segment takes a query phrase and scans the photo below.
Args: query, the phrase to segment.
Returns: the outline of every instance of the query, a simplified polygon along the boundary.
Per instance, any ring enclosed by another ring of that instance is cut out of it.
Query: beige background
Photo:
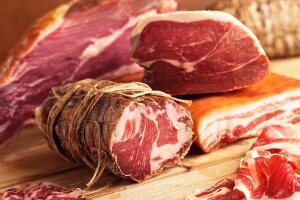
[[[69,1],[67,0],[0,0],[0,63],[6,58],[8,53],[19,40],[22,35],[25,31],[35,20],[43,15],[47,12],[60,4]],[[209,3],[215,0],[178,0],[189,8],[200,8],[205,6]]]

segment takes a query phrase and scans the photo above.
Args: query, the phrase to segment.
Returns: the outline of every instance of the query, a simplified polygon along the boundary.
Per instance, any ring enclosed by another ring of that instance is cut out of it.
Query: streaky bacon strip
[[[291,126],[286,124],[284,125],[272,125],[264,128],[256,142],[252,145],[251,150],[247,152],[245,157],[241,159],[241,162],[234,183],[230,180],[226,179],[218,183],[213,187],[202,192],[197,188],[186,197],[190,200],[195,199],[203,199],[214,200],[218,199],[225,200],[264,199],[300,199],[300,134],[293,130]],[[224,192],[224,187],[226,188],[226,192]]]
[[[262,82],[251,86],[242,90],[220,94],[216,94],[201,96],[197,96],[193,101],[193,105],[186,108],[191,112],[194,122],[194,130],[196,134],[196,143],[205,153],[213,151],[229,143],[237,140],[243,138],[256,136],[264,126],[276,123],[295,123],[300,121],[300,80],[287,77],[282,75],[271,74]]]

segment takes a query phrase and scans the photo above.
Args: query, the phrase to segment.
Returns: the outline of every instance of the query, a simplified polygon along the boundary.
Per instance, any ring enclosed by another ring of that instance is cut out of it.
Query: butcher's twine
[[[141,82],[121,83],[117,83],[109,81],[97,81],[90,79],[86,79],[67,86],[68,90],[63,96],[59,95],[52,87],[52,93],[56,100],[55,104],[52,106],[47,119],[47,130],[43,130],[42,122],[41,108],[37,108],[35,111],[36,118],[39,126],[44,132],[52,147],[63,157],[68,160],[69,160],[59,148],[59,142],[54,139],[55,132],[54,128],[57,118],[67,103],[76,92],[85,92],[85,96],[76,110],[70,123],[68,133],[67,132],[68,141],[70,141],[71,152],[70,152],[73,158],[79,157],[86,165],[95,170],[94,174],[87,184],[87,189],[89,188],[99,179],[107,165],[107,154],[103,151],[101,134],[95,134],[98,138],[95,140],[99,142],[97,150],[97,166],[95,167],[90,157],[81,152],[81,145],[75,145],[80,143],[80,129],[83,122],[84,124],[84,119],[92,112],[96,104],[104,94],[115,94],[124,96],[129,98],[134,99],[147,95],[152,95],[167,98],[184,104],[191,105],[191,101],[175,98],[170,95],[160,91],[153,90],[147,85]],[[96,126],[96,131],[100,133],[100,127],[98,122],[94,122]],[[88,106],[86,102],[89,102]]]

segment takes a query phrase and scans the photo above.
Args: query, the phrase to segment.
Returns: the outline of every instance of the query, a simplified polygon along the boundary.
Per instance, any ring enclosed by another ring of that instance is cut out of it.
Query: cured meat
[[[240,20],[256,34],[269,57],[274,58],[292,56],[300,56],[300,20],[294,20],[300,18],[300,0],[278,0],[274,1],[266,0],[221,0],[212,5],[210,9],[225,11],[236,17]]]
[[[5,200],[27,200],[31,199],[48,200],[64,200],[62,199],[69,200],[87,200],[79,190],[75,190],[64,188],[60,186],[49,183],[48,183],[42,182],[44,183],[39,183],[29,184],[24,187],[20,188],[15,188],[7,190],[1,193],[0,191],[0,199]]]
[[[113,0],[109,1],[89,0],[78,0],[59,7],[38,21],[27,33],[20,44],[14,50],[0,70],[0,149],[15,139],[20,128],[24,125],[34,122],[34,108],[39,105],[47,95],[51,87],[86,78],[113,79],[120,75],[132,73],[140,70],[137,64],[133,63],[130,59],[129,53],[130,39],[130,32],[139,19],[147,15],[155,14],[157,8],[161,11],[169,11],[177,7],[174,0],[163,0],[163,3],[158,0]]]
[[[187,199],[190,199],[227,200],[274,199],[299,199],[300,195],[300,181],[299,177],[300,167],[300,134],[293,131],[289,126],[283,125],[273,125],[263,129],[261,134],[251,149],[241,161],[240,167],[237,171],[235,182],[228,180],[221,181],[211,188],[202,192],[198,189],[188,195]]]
[[[175,95],[221,92],[240,89],[260,81],[265,78],[268,73],[269,61],[265,54],[256,37],[250,30],[235,18],[223,12],[215,11],[181,11],[147,17],[140,21],[131,34],[131,53],[134,60],[146,69],[143,81],[148,84],[153,88]]]
[[[201,199],[210,198],[210,200],[220,200],[226,194],[232,191],[232,189],[234,186],[234,182],[230,179],[225,179],[217,183],[213,186],[202,192],[199,188],[195,188],[192,192],[188,193],[186,200],[193,200],[198,198]]]
[[[152,91],[150,87],[142,83],[137,82],[120,84],[108,81],[97,81],[88,79],[75,83],[64,86],[53,88],[49,96],[40,107],[36,109],[36,116],[38,124],[43,131],[51,147],[67,159],[84,163],[91,168],[95,170],[94,176],[88,184],[88,186],[93,184],[98,179],[105,168],[119,176],[141,182],[161,172],[163,168],[172,166],[181,160],[185,155],[189,149],[192,143],[193,131],[192,132],[193,123],[189,112],[183,107],[175,103],[170,96],[162,92],[156,91]]]
[[[191,112],[194,123],[194,129],[196,136],[196,144],[206,153],[213,151],[224,145],[242,138],[256,136],[260,129],[267,125],[279,122],[286,122],[295,123],[300,121],[300,81],[295,79],[286,77],[281,75],[271,74],[262,82],[251,86],[242,90],[226,93],[202,96],[198,99],[194,99],[192,106],[186,108]]]

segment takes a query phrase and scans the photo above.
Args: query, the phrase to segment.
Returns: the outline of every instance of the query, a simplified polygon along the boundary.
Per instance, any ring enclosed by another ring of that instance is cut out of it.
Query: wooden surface
[[[193,147],[190,152],[183,161],[183,163],[192,165],[192,169],[188,170],[182,167],[177,166],[167,169],[161,174],[143,183],[139,184],[121,179],[114,175],[106,172],[91,191],[87,191],[87,195],[94,199],[134,199],[138,200],[143,199],[184,199],[187,193],[196,187],[205,188],[224,178],[233,178],[235,171],[239,164],[240,159],[250,147],[255,138],[252,138],[236,142],[210,154],[202,155],[197,147]],[[84,188],[85,183],[92,177],[92,171],[87,168],[66,161],[60,157],[53,151],[49,149],[40,131],[34,126],[24,128],[24,129],[16,142],[7,148],[0,151],[0,191],[15,186],[26,184],[30,182],[48,181],[70,187],[75,187]],[[294,58],[292,59],[278,60],[272,62],[272,71],[294,77],[300,79],[300,58]]]

